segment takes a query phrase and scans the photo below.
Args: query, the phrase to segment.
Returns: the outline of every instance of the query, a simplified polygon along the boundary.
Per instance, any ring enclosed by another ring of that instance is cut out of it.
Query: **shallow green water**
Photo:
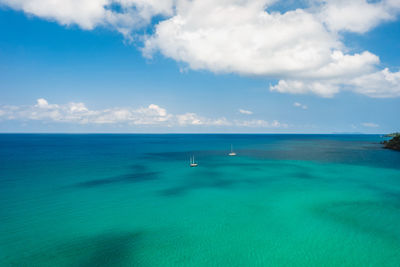
[[[0,157],[0,265],[9,266],[400,266],[400,153],[381,149],[378,136],[318,136],[166,135],[147,136],[137,135],[77,135],[0,135],[1,152]],[[191,154],[196,155],[200,167],[188,168],[188,160]],[[225,156],[232,142],[235,146],[238,157]]]

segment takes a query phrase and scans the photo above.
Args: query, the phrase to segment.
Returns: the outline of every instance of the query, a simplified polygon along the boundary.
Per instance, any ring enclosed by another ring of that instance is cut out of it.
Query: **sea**
[[[296,266],[400,266],[400,152],[384,149],[380,143],[385,138],[378,135],[179,134],[0,134],[0,266]],[[189,163],[193,155],[198,166],[190,168]],[[237,156],[228,156],[232,146]]]

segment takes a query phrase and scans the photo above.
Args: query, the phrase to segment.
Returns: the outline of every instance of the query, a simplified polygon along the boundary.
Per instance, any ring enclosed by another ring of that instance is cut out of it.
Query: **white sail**
[[[236,156],[236,154],[237,153],[233,152],[233,146],[231,143],[231,152],[227,155],[232,156]]]
[[[190,161],[190,167],[197,167],[198,165],[199,164],[195,163],[195,159],[194,156],[195,155],[191,156]]]

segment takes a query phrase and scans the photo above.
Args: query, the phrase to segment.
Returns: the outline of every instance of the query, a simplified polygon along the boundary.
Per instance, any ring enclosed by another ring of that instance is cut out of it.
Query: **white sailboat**
[[[197,167],[198,165],[199,164],[195,162],[194,156],[193,155],[190,159],[190,167]]]
[[[227,155],[232,156],[236,156],[237,155],[233,150],[233,146],[231,143],[231,152]]]

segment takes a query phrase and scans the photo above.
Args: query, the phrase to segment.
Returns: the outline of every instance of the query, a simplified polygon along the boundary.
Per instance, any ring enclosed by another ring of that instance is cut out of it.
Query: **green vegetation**
[[[393,137],[392,139],[388,141],[384,141],[383,143],[385,148],[396,150],[400,151],[400,133],[395,133],[391,134],[385,136],[387,137]]]
[[[397,133],[386,134],[385,137],[393,137],[400,136],[400,132],[395,132]]]

